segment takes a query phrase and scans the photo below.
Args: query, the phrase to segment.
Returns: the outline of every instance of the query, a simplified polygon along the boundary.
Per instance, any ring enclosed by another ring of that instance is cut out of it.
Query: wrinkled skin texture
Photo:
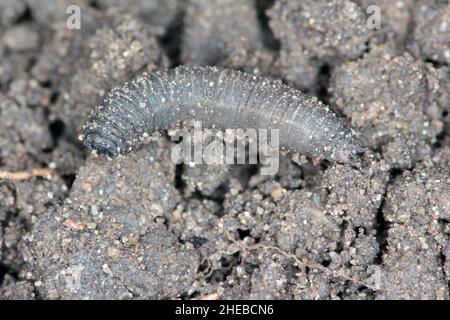
[[[236,128],[245,130],[249,128],[260,129],[280,129],[280,147],[316,158],[324,158],[332,161],[345,162],[356,162],[362,150],[354,138],[352,133],[339,118],[315,98],[307,97],[298,91],[276,82],[272,82],[262,78],[237,71],[209,67],[203,68],[179,67],[168,71],[146,74],[112,91],[101,106],[92,113],[83,131],[86,146],[114,158],[120,153],[125,154],[129,152],[140,138],[152,133],[156,130],[167,128],[173,122],[194,118],[203,122],[203,127]]]

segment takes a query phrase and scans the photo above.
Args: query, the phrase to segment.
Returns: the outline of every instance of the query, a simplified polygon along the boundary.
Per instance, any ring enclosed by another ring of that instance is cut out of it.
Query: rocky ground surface
[[[0,0],[0,299],[63,299],[92,298],[121,299],[449,299],[450,272],[450,6],[448,1],[284,0],[168,0],[108,1]],[[243,70],[283,81],[321,99],[348,120],[362,142],[372,150],[359,168],[325,162],[315,164],[301,157],[282,156],[279,173],[270,177],[259,175],[258,165],[194,167],[172,163],[169,155],[174,143],[165,132],[154,136],[136,152],[114,161],[88,155],[78,140],[79,131],[91,109],[98,105],[106,92],[143,71],[161,69],[181,64],[215,65]],[[66,8],[75,3],[81,10],[81,30],[66,28]],[[368,5],[376,3],[381,13],[381,30],[366,27]]]

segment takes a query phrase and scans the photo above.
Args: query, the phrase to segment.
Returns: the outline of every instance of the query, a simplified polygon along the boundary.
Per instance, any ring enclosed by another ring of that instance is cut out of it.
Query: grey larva
[[[315,97],[309,97],[296,90],[277,82],[270,81],[264,78],[229,69],[220,69],[213,67],[182,67],[162,72],[145,73],[119,88],[112,90],[105,99],[104,103],[93,111],[83,129],[84,144],[89,148],[113,158],[131,151],[142,137],[155,131],[167,128],[171,123],[192,118],[202,121],[204,127],[213,127],[223,129],[230,128],[279,129],[280,146],[288,150],[301,153],[313,158],[322,158],[343,163],[353,163],[358,160],[363,150],[355,139],[351,130],[347,128],[343,120],[339,118]]]

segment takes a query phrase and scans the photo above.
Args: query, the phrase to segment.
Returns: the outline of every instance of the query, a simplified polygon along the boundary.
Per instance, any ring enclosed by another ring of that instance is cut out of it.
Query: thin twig
[[[0,179],[11,180],[24,180],[29,179],[33,177],[41,177],[50,176],[55,174],[55,170],[47,168],[39,168],[29,171],[12,172],[4,171],[0,171]]]
[[[344,279],[353,283],[361,285],[375,292],[394,292],[411,294],[412,293],[408,290],[383,288],[375,287],[365,282],[355,278],[347,276],[342,271],[332,270],[318,263],[312,262],[308,260],[304,261],[300,259],[295,255],[287,252],[278,247],[267,245],[257,244],[250,246],[245,246],[244,248],[250,251],[261,249],[268,251],[274,251],[286,257],[294,260],[297,264],[305,266],[309,268],[318,270],[322,271],[331,276]]]
[[[360,280],[350,277],[339,271],[329,269],[318,263],[313,262],[309,260],[303,260],[299,259],[296,255],[289,253],[275,246],[257,244],[252,246],[247,246],[246,248],[251,251],[258,249],[258,248],[263,249],[266,251],[274,251],[288,258],[292,259],[299,265],[305,266],[311,269],[314,269],[322,271],[329,275],[339,278],[342,278],[349,281],[366,287],[374,291],[379,291],[381,288],[376,288]]]

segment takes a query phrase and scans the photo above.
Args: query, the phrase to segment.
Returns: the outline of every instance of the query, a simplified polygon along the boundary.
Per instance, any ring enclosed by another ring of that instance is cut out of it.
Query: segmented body
[[[212,127],[221,129],[234,128],[279,129],[280,147],[315,158],[321,158],[344,163],[356,161],[362,151],[352,133],[343,120],[338,117],[316,98],[307,96],[298,91],[278,82],[270,81],[264,78],[229,69],[220,69],[213,67],[178,67],[164,72],[145,73],[119,88],[112,90],[107,96],[103,104],[93,111],[83,130],[84,142],[86,146],[113,158],[131,151],[141,138],[155,131],[167,128],[171,123],[192,118],[202,121],[203,128]]]

